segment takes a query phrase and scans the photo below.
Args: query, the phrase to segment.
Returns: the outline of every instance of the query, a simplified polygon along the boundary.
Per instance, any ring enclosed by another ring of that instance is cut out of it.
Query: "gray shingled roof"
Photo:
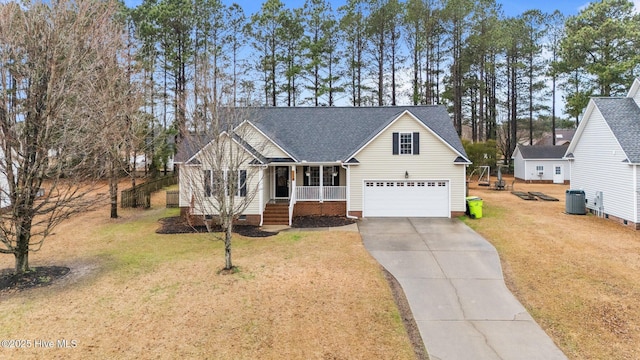
[[[205,135],[190,134],[180,141],[178,148],[174,157],[174,163],[182,163],[187,161],[201,149],[203,145],[209,142],[211,140]]]
[[[636,164],[640,163],[640,108],[632,98],[624,97],[626,98],[593,98],[593,100],[618,141],[630,162]]]
[[[298,161],[319,162],[347,161],[357,151],[406,110],[409,111],[438,135],[461,155],[468,158],[444,106],[399,106],[397,107],[273,107],[257,108],[252,110],[252,123]]]
[[[567,149],[568,144],[561,146],[540,146],[536,145],[532,146],[525,146],[519,145],[518,147],[523,158],[524,159],[562,159]]]
[[[573,138],[575,134],[576,130],[575,128],[571,129],[556,129],[556,145],[562,145],[570,143]],[[543,146],[549,146],[553,145],[553,134],[546,134],[543,138],[538,141],[535,145]]]

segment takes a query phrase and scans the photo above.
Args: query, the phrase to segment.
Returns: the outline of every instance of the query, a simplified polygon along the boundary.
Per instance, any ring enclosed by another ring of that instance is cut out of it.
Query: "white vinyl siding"
[[[242,128],[238,130],[238,134],[243,137],[244,140],[261,154],[268,158],[285,158],[289,156],[286,153],[270,140],[261,133],[255,129],[252,125],[245,123]]]
[[[555,165],[562,165],[564,173],[564,180],[567,181],[571,179],[571,175],[569,163],[567,160],[557,159],[524,159],[520,151],[517,150],[513,157],[514,159],[514,175],[516,178],[528,181],[533,180],[546,180],[551,181],[553,180],[554,168]],[[542,166],[544,171],[542,178],[538,174],[537,166]]]
[[[409,174],[409,179],[435,179],[449,181],[451,197],[450,201],[451,211],[465,211],[465,165],[455,165],[454,160],[459,155],[419,122],[410,116],[405,114],[357,154],[355,158],[359,161],[358,165],[351,166],[350,193],[350,211],[363,211],[363,181],[371,179],[405,179],[405,172]],[[420,132],[420,154],[412,156],[397,156],[392,154],[393,132],[402,133]]]
[[[634,201],[635,185],[633,181],[633,166],[623,162],[626,156],[596,106],[591,113],[589,118],[582,120],[587,122],[581,135],[575,142],[573,152],[575,159],[571,165],[571,189],[584,189],[588,208],[594,208],[594,200],[596,191],[602,191],[603,197],[604,212],[623,219],[631,220],[635,218],[634,211]]]
[[[204,193],[204,171],[211,170],[215,167],[208,162],[212,158],[209,156],[201,155],[196,158],[202,164],[195,166],[181,165],[179,173],[180,175],[180,207],[191,207],[192,194],[195,198],[194,207],[194,215],[215,215],[214,197],[207,197],[202,201]],[[245,157],[247,164],[241,165],[239,170],[246,170],[247,180],[246,188],[249,195],[257,190],[261,179],[259,167],[249,166],[248,164],[253,158],[248,155]],[[262,212],[260,194],[255,195],[243,214],[259,214]],[[235,201],[245,201],[245,197],[236,196]],[[236,145],[233,151],[246,151],[242,148]]]
[[[517,147],[515,153],[513,157],[514,163],[514,176],[517,178],[522,179],[526,179],[526,162],[525,162],[519,149]]]
[[[529,181],[530,180],[534,180],[552,181],[554,177],[555,165],[562,165],[564,173],[564,180],[570,180],[570,167],[568,161],[555,159],[545,160],[537,160],[534,159],[530,160],[522,160],[522,165],[518,167],[519,171],[516,175],[517,178]],[[539,176],[539,170],[542,166],[543,175]]]
[[[178,172],[179,176],[178,183],[179,181],[179,207],[189,207],[192,196],[192,191],[198,191],[202,188],[201,184],[194,186],[198,182],[194,180],[197,179],[202,170],[199,166],[189,166],[181,164]]]

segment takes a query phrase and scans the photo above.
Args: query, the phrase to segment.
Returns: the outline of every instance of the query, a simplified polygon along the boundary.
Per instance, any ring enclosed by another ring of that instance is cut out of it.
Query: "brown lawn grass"
[[[177,214],[177,210],[164,210],[164,191],[153,197],[151,210],[120,210],[121,219],[109,220],[108,207],[76,217],[57,228],[57,234],[47,240],[43,250],[31,256],[31,266],[62,265],[72,268],[70,275],[49,287],[32,289],[0,299],[0,339],[22,339],[31,341],[31,349],[0,349],[0,358],[84,359],[89,358],[118,359],[294,359],[409,359],[415,356],[388,285],[378,265],[365,250],[357,233],[328,232],[282,233],[274,237],[255,239],[235,237],[233,255],[239,272],[229,275],[219,275],[218,271],[224,264],[222,243],[205,234],[169,235],[154,234],[159,218]],[[35,349],[37,339],[55,342],[62,339],[76,342],[74,348]],[[0,268],[13,267],[12,258],[4,256],[0,258]]]
[[[509,287],[552,338],[571,359],[640,359],[640,353],[640,275],[640,233],[615,222],[591,216],[565,215],[565,191],[569,186],[516,183],[516,191],[539,191],[558,198],[559,202],[525,201],[507,192],[499,192],[476,186],[472,182],[469,195],[478,195],[484,199],[484,219],[465,221],[494,244],[498,250]]]

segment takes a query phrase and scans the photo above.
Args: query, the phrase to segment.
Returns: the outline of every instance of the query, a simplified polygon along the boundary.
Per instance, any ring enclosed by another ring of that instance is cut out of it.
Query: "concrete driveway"
[[[365,247],[379,263],[392,273],[402,286],[428,352],[432,360],[445,359],[477,360],[488,359],[550,359],[567,359],[507,288],[505,284],[497,251],[490,243],[457,219],[403,218],[368,218],[360,221],[359,228]]]

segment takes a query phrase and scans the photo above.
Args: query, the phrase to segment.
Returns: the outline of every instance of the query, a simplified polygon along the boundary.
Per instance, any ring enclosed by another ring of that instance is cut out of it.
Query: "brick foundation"
[[[635,230],[640,230],[640,223],[635,223],[629,220],[627,220],[611,215],[607,214],[603,214],[603,218],[616,222],[620,223],[621,225],[629,227]],[[588,212],[595,215],[595,213],[593,209],[587,209]]]
[[[451,218],[455,218],[460,217],[465,215],[465,212],[463,211],[452,211],[451,214]]]
[[[295,204],[293,216],[309,216],[313,215],[320,216],[345,216],[346,212],[346,201],[326,201],[321,203],[319,202],[298,202]]]

